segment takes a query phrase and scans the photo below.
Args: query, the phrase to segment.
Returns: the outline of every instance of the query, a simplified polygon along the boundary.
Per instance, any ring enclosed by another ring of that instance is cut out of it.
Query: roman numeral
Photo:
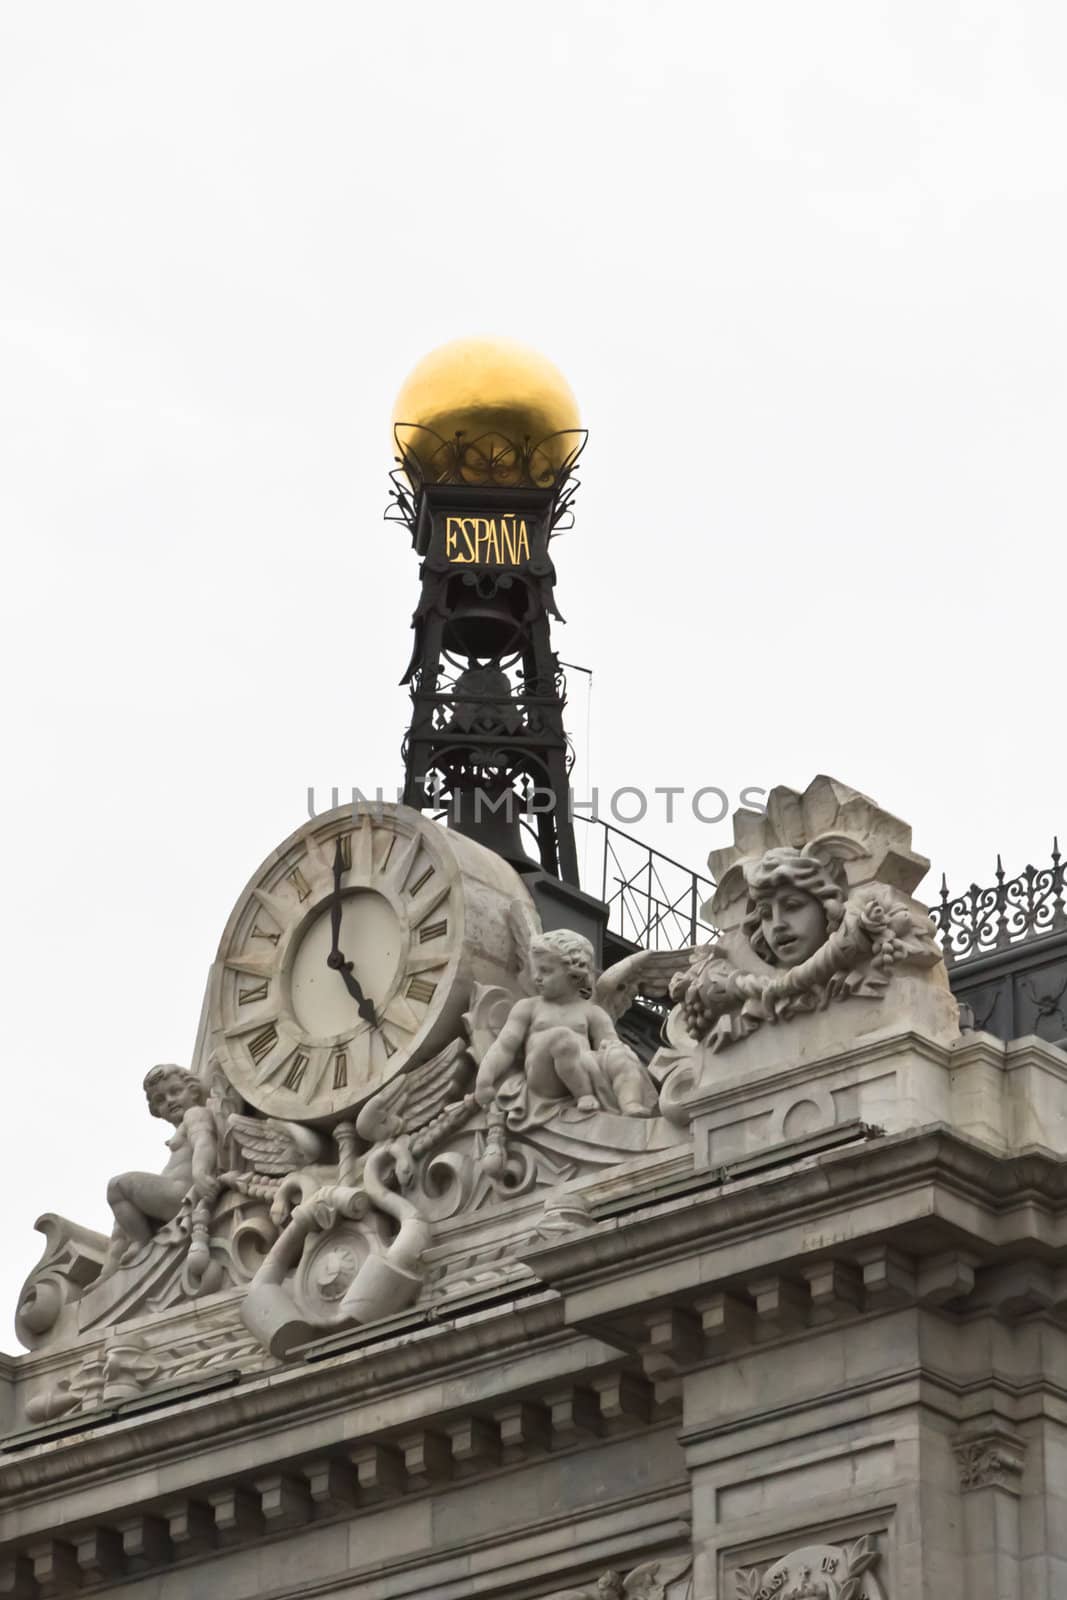
[[[276,946],[279,941],[281,936],[279,932],[274,932],[260,929],[256,923],[250,933],[250,938],[262,939],[267,940]]]
[[[257,1065],[261,1063],[274,1047],[278,1038],[277,1030],[273,1024],[270,1024],[248,1041],[248,1048],[253,1060]]]
[[[351,833],[346,833],[338,836],[338,841],[342,865],[345,871],[350,870],[352,863],[352,840]]]
[[[341,1050],[334,1059],[333,1087],[335,1091],[346,1087],[348,1082],[347,1065],[347,1054]]]
[[[412,977],[407,987],[406,993],[407,997],[428,1004],[430,1003],[436,990],[437,985],[421,977]]]
[[[260,983],[238,990],[238,1004],[243,1005],[255,1002],[266,998],[269,992],[269,981],[265,980]]]
[[[388,1037],[383,1033],[381,1036],[383,1044],[387,1057],[390,1057],[396,1053],[396,1046],[392,1044]]]
[[[414,899],[418,895],[425,886],[434,875],[435,869],[433,865],[429,865],[420,876],[409,888],[409,893]]]
[[[282,1086],[292,1091],[298,1090],[307,1068],[310,1058],[306,1053],[299,1052],[294,1056]]]
[[[310,896],[312,891],[300,868],[296,867],[286,875],[296,892],[298,899],[302,904]]]
[[[441,919],[432,923],[426,924],[418,930],[420,943],[429,942],[446,934],[447,930],[447,919]]]

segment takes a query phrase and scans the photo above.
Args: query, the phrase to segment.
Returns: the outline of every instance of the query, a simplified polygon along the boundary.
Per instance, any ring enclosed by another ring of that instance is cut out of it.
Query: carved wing
[[[678,1557],[644,1563],[631,1571],[624,1581],[623,1588],[627,1600],[662,1600],[669,1586],[684,1576],[691,1564],[691,1556],[686,1554]]]
[[[414,1134],[431,1122],[449,1102],[462,1098],[464,1080],[469,1071],[470,1063],[465,1040],[456,1039],[422,1065],[397,1076],[364,1106],[357,1120],[357,1131],[362,1138],[372,1143],[389,1134],[387,1123],[391,1116],[401,1120],[405,1134]]]
[[[597,981],[594,999],[614,1021],[621,1016],[640,992],[655,996],[667,995],[671,977],[689,966],[695,953],[691,946],[679,951],[639,951],[608,968]]]
[[[232,1086],[219,1065],[216,1055],[212,1053],[207,1064],[206,1080],[207,1094],[206,1104],[214,1119],[222,1165],[229,1159],[232,1140],[229,1125],[230,1116],[241,1113],[243,1102]]]
[[[535,993],[530,962],[530,947],[532,939],[541,933],[541,927],[533,909],[524,900],[516,899],[510,903],[507,915],[508,925],[513,937],[516,959],[515,972],[523,994],[531,996]]]
[[[505,1025],[515,998],[510,991],[500,986],[474,983],[470,1009],[464,1014],[463,1023],[469,1042],[469,1049],[475,1063],[480,1066],[483,1057]]]
[[[255,1172],[267,1176],[282,1176],[322,1158],[326,1150],[321,1135],[301,1125],[270,1118],[264,1119],[232,1113],[228,1119],[229,1131],[244,1160]]]

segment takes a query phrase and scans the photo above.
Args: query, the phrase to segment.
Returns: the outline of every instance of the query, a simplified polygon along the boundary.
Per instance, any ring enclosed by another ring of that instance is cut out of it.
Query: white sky
[[[539,346],[569,374],[591,432],[574,535],[556,545],[563,658],[593,666],[591,753],[598,786],[797,784],[828,770],[912,821],[917,845],[960,887],[989,875],[998,847],[1016,871],[1063,826],[1062,638],[1067,13],[1059,2],[962,0],[486,4],[9,3],[0,12],[0,501],[6,741],[4,1242],[0,1302],[11,1311],[41,1245],[32,1221],[48,1209],[105,1229],[107,1176],[161,1163],[166,1128],[146,1115],[138,1084],[150,1063],[190,1057],[205,976],[230,907],[262,858],[304,818],[306,786],[396,784],[417,563],[402,532],[385,526],[391,400],[408,369],[429,347],[464,332],[502,332]],[[730,831],[650,815],[635,831],[697,867]],[[575,678],[572,722],[585,790],[586,683]]]

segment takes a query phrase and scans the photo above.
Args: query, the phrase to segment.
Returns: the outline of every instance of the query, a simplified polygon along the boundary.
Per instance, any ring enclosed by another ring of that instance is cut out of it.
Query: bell
[[[444,627],[443,644],[446,651],[473,659],[490,659],[513,653],[521,647],[525,635],[528,594],[525,584],[507,575],[485,579],[458,578],[449,585],[446,622]]]
[[[472,778],[452,791],[446,825],[496,854],[520,871],[529,871],[537,866],[524,849],[521,828],[522,798],[510,788],[496,796]]]

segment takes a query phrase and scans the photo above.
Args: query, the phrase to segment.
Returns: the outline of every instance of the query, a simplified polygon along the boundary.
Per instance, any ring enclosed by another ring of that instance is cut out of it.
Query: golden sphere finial
[[[415,367],[402,386],[393,409],[394,438],[404,453],[411,452],[425,465],[433,451],[430,435],[418,432],[426,429],[450,445],[460,433],[466,445],[495,434],[517,446],[538,445],[551,436],[580,429],[580,415],[574,393],[558,368],[540,353],[507,338],[472,337],[453,340],[429,352]],[[558,456],[557,466],[574,451],[574,439],[565,437],[551,454]]]

